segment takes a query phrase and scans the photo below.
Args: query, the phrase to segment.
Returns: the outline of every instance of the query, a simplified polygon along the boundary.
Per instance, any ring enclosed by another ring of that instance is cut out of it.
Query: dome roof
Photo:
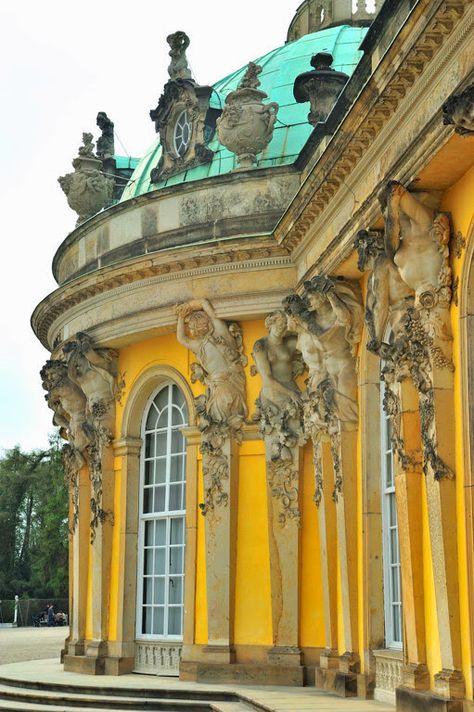
[[[262,168],[293,163],[313,130],[307,119],[309,103],[296,103],[293,94],[294,81],[299,74],[309,70],[311,57],[318,52],[330,52],[334,59],[332,67],[351,76],[363,53],[358,49],[367,31],[367,27],[355,27],[345,25],[326,29],[306,35],[295,41],[286,44],[254,60],[262,69],[259,79],[261,83],[259,89],[268,94],[268,101],[276,101],[280,107],[271,142],[257,158],[257,166]],[[228,173],[236,167],[236,155],[221,145],[215,135],[208,145],[215,153],[211,162],[191,168],[158,183],[151,183],[150,176],[151,170],[157,166],[161,155],[160,141],[158,137],[138,164],[122,196],[121,201],[165,187]],[[227,95],[236,89],[246,70],[246,65],[213,85],[210,108],[222,109]]]

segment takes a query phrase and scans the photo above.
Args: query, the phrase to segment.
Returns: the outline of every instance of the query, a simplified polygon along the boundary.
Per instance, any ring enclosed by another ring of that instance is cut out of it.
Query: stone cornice
[[[119,266],[104,268],[66,284],[46,297],[36,308],[31,319],[33,330],[46,348],[51,349],[50,336],[50,326],[67,312],[77,311],[82,312],[102,297],[112,295],[117,298],[131,290],[138,281],[141,286],[156,285],[175,280],[190,280],[196,277],[215,274],[270,269],[292,266],[293,263],[285,247],[276,245],[271,239],[256,238],[252,240],[239,240],[219,242],[211,248],[198,253],[195,247],[167,252],[162,252],[128,261]]]
[[[315,219],[322,213],[340,190],[346,190],[345,182],[387,123],[394,115],[400,103],[458,25],[467,8],[472,5],[472,0],[420,0],[413,10],[410,19],[389,48],[358,97],[337,131],[317,161],[303,184],[297,197],[276,227],[274,233],[278,242],[293,251],[301,243]],[[409,35],[413,26],[417,34],[416,38]]]

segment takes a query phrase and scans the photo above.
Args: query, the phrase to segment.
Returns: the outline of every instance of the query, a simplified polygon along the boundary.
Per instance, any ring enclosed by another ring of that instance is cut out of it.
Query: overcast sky
[[[32,333],[29,322],[34,306],[56,287],[50,268],[55,250],[75,225],[76,215],[70,209],[56,179],[69,171],[84,131],[92,131],[96,138],[95,116],[102,109],[114,120],[116,132],[130,156],[141,156],[156,135],[148,111],[155,106],[167,79],[168,53],[166,35],[181,28],[192,38],[188,56],[195,78],[201,83],[211,83],[284,42],[288,26],[300,1],[296,0],[240,0],[236,3],[213,0],[135,0],[128,2],[121,0],[18,0],[0,3],[0,25],[3,31],[0,46],[0,74],[1,90],[0,137],[1,144],[0,195],[2,236],[0,334],[0,449],[19,445],[26,450],[46,446],[53,413],[47,408],[38,373],[48,355]],[[124,153],[116,138],[116,151]]]

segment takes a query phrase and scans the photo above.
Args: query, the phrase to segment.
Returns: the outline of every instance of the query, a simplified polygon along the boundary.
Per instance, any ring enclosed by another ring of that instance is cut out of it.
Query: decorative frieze
[[[135,665],[134,672],[167,676],[179,676],[179,666],[181,657],[182,645],[156,641],[149,641],[139,640],[135,642]]]

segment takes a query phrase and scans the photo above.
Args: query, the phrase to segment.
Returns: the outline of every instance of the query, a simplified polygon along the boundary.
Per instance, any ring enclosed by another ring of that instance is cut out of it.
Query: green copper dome
[[[262,168],[293,163],[313,130],[307,119],[310,103],[296,104],[293,94],[294,79],[300,74],[311,69],[310,62],[313,55],[319,52],[330,52],[334,59],[332,67],[351,76],[363,53],[358,49],[367,31],[367,27],[354,27],[345,25],[325,29],[302,37],[294,42],[288,43],[254,60],[262,69],[259,79],[261,83],[259,88],[269,95],[265,102],[276,101],[280,107],[271,142],[257,158],[257,166]],[[160,182],[150,183],[150,171],[157,166],[161,155],[159,136],[138,164],[122,196],[121,201],[165,187],[228,173],[236,167],[236,156],[219,143],[216,134],[207,146],[216,153],[211,162],[191,168]],[[209,106],[215,109],[223,108],[226,96],[237,88],[246,70],[245,66],[214,84]]]

